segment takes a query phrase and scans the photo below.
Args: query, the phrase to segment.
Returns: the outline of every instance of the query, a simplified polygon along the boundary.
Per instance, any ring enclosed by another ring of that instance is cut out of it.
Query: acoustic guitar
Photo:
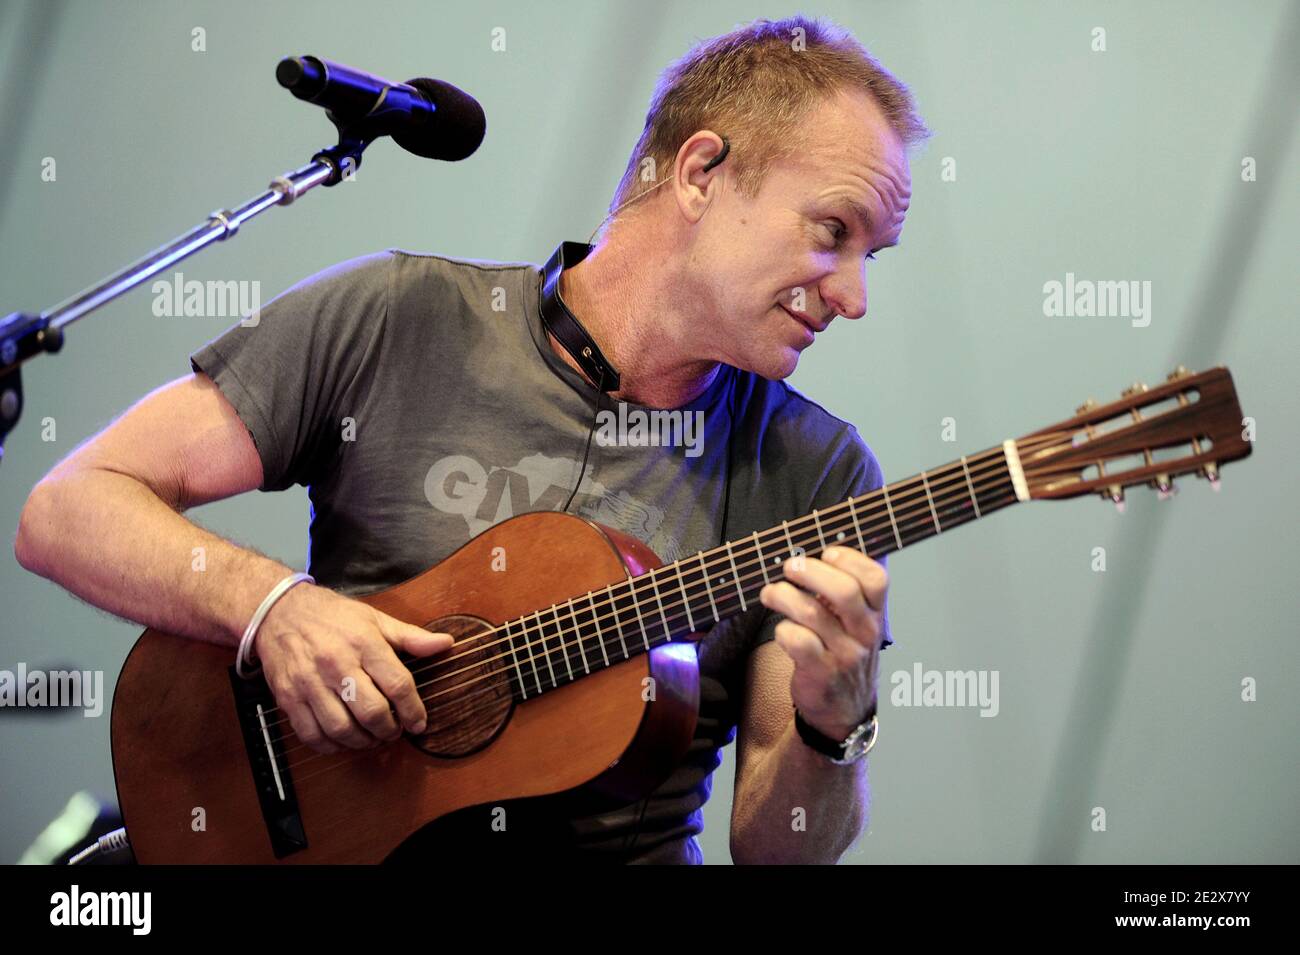
[[[680,761],[694,734],[699,692],[696,641],[716,622],[756,604],[762,585],[781,578],[781,562],[843,543],[877,558],[1021,502],[1098,494],[1121,505],[1126,487],[1149,484],[1166,497],[1179,475],[1196,474],[1218,489],[1219,467],[1252,453],[1232,379],[1226,367],[1193,374],[1180,367],[1158,388],[1136,385],[1108,405],[1089,402],[1058,424],[664,566],[645,544],[614,529],[562,512],[527,513],[502,521],[414,579],[358,599],[400,620],[456,636],[452,649],[433,659],[404,657],[428,710],[428,729],[375,748],[320,755],[299,742],[263,680],[236,677],[232,649],[151,630],[144,631],[126,661],[114,693],[111,738],[119,802],[135,857],[142,863],[380,863],[410,835],[459,809],[562,794],[590,806],[631,804],[655,789]],[[491,571],[497,547],[509,554],[507,570]]]

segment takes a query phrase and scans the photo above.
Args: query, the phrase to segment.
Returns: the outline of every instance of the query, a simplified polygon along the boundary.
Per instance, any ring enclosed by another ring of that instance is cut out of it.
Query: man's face
[[[715,332],[711,342],[726,362],[776,380],[793,373],[800,353],[834,317],[860,318],[867,312],[866,267],[870,254],[897,243],[910,197],[910,175],[904,146],[867,95],[853,92],[825,101],[808,121],[808,147],[790,160],[773,164],[752,201],[729,188],[718,200],[716,214],[703,216],[697,249],[706,273]]]

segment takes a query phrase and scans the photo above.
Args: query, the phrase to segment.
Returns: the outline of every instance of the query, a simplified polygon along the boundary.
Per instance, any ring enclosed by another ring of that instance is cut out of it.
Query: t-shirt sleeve
[[[381,340],[388,309],[393,253],[389,250],[344,261],[297,283],[190,355],[191,367],[208,375],[221,390],[251,434],[264,469],[263,491],[283,490],[295,484],[309,485],[342,438],[342,419],[348,415],[347,404],[364,365]]]
[[[841,503],[849,498],[875,491],[885,484],[883,472],[875,455],[853,426],[849,424],[840,444],[838,453],[833,457],[826,475],[814,496],[812,507],[821,510]],[[775,627],[785,616],[765,608],[758,624],[753,646],[775,639]],[[882,648],[892,645],[893,641],[887,599],[882,622]],[[886,555],[882,555],[873,559],[887,567]]]

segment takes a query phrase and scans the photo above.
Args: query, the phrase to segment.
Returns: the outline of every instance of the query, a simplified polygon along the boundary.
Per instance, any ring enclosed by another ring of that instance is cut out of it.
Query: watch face
[[[874,741],[877,731],[877,725],[874,718],[857,728],[850,736],[844,748],[843,761],[855,761],[869,751]]]

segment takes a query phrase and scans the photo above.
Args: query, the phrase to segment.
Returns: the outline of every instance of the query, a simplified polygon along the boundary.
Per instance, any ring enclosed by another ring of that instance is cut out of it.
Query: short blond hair
[[[651,100],[644,127],[610,206],[610,214],[652,189],[672,167],[680,147],[693,133],[707,128],[726,136],[733,148],[726,161],[735,166],[738,192],[752,199],[773,163],[796,153],[802,144],[801,128],[810,112],[839,91],[864,91],[872,97],[906,147],[925,139],[930,133],[916,111],[911,91],[880,65],[848,31],[827,20],[797,16],[776,21],[760,19],[723,35],[701,42],[663,72]],[[639,174],[647,159],[653,161],[648,178]]]

